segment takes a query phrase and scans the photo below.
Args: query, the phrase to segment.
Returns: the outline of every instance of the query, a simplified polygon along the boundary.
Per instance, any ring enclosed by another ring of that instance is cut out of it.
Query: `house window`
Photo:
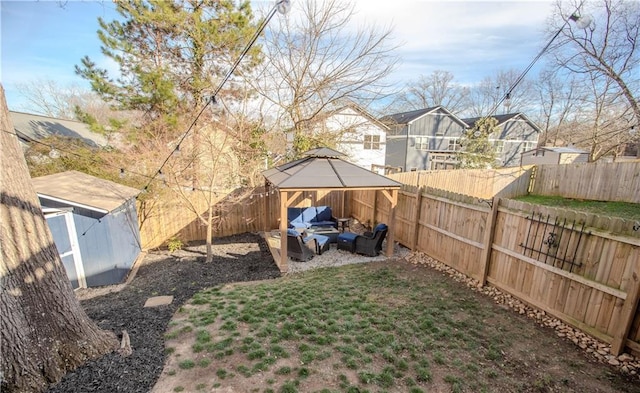
[[[364,135],[364,149],[367,150],[379,150],[380,148],[380,135]]]
[[[415,137],[415,146],[416,150],[429,150],[429,139],[430,138],[422,136],[424,137]]]
[[[523,142],[521,146],[521,153],[531,150],[535,147],[535,142]]]
[[[457,138],[453,138],[448,140],[448,150],[453,151],[459,151],[461,148],[461,143],[459,139]]]
[[[502,140],[499,140],[495,141],[495,149],[497,154],[502,154],[504,150],[504,141]]]

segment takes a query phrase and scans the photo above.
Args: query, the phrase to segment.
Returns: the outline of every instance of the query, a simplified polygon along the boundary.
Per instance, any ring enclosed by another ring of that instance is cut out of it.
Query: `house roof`
[[[380,118],[380,122],[387,124],[407,124],[426,114],[434,111],[442,107],[437,106],[433,107],[416,110],[405,112],[397,113],[389,115],[384,116]]]
[[[498,120],[498,126],[503,125],[505,122],[519,118],[521,118],[529,124],[538,132],[543,132],[540,128],[526,116],[522,113],[518,112],[519,113],[514,113],[497,115],[490,116]],[[484,117],[476,117],[463,119],[461,120],[470,126],[468,127],[473,127],[477,121]]]
[[[53,135],[75,138],[80,139],[91,147],[106,146],[108,143],[105,137],[90,130],[87,124],[81,122],[56,118],[33,114],[13,111],[8,111],[10,116],[16,133],[22,144],[28,144],[33,141],[37,141]]]
[[[348,162],[340,158],[344,154],[328,148],[321,148],[307,151],[304,157],[267,170],[262,173],[269,182],[281,190],[310,189],[346,189],[350,188],[369,189],[385,189],[400,188],[401,184],[393,180]]]
[[[50,175],[33,178],[32,183],[38,195],[42,198],[65,203],[105,213],[110,212],[122,205],[126,201],[138,195],[139,191],[137,189],[102,179],[76,171],[68,171]]]
[[[368,112],[365,109],[353,102],[347,102],[346,104],[336,108],[328,112],[327,116],[330,116],[342,112],[345,108],[349,108],[353,110],[370,121],[374,124],[386,131],[389,129],[387,125],[377,119]]]

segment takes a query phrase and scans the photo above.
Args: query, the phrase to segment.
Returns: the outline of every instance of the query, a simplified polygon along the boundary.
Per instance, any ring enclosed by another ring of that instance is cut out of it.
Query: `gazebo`
[[[397,202],[397,194],[401,184],[393,180],[343,160],[344,154],[329,148],[323,147],[305,152],[301,158],[267,170],[263,172],[266,182],[266,187],[272,186],[278,190],[280,198],[280,260],[278,264],[281,271],[287,271],[288,267],[287,242],[287,209],[302,193],[310,191],[317,191],[380,190],[389,201],[391,206],[388,223],[389,229],[385,254],[391,257],[393,253],[394,213]],[[266,211],[267,223],[271,212]]]

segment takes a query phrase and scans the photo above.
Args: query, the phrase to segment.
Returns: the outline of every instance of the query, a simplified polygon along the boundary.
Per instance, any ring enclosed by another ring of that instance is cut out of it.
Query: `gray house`
[[[496,148],[497,158],[497,166],[506,167],[519,166],[521,162],[521,154],[536,147],[538,142],[538,138],[542,130],[522,113],[510,113],[512,114],[495,115],[491,117],[498,119],[498,125],[499,131],[488,138],[493,142]],[[462,119],[471,129],[481,117]]]
[[[538,147],[538,148],[523,152],[521,156],[521,165],[555,164],[584,163],[589,162],[589,152],[573,147]]]
[[[441,106],[406,112],[398,113],[382,117],[379,121],[388,126],[385,165],[391,167],[397,167],[404,171],[431,169],[447,169],[455,167],[456,163],[455,154],[460,148],[460,139],[468,125],[463,121]]]
[[[138,193],[136,189],[75,171],[68,171],[62,173],[34,178],[32,182],[37,193],[48,225],[52,233],[56,246],[73,287],[79,288],[117,284],[125,279],[138,256],[141,250],[139,230],[136,208],[135,197]]]

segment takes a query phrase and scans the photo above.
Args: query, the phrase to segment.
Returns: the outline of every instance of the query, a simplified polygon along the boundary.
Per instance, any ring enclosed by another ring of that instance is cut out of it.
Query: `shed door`
[[[75,225],[73,218],[72,212],[61,212],[45,215],[46,219],[65,269],[74,289],[79,288],[86,288],[86,281],[80,253]]]

